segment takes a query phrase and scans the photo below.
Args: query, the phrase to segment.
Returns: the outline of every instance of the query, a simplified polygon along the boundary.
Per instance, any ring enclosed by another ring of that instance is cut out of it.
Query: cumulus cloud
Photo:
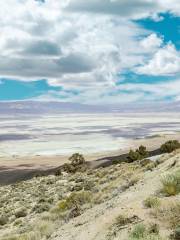
[[[137,73],[149,75],[156,75],[154,76],[163,75],[171,75],[180,72],[180,53],[175,49],[174,45],[170,44],[169,44],[164,47],[158,50],[150,61],[146,64],[137,68]]]
[[[94,64],[91,59],[86,56],[84,56],[80,54],[71,54],[67,56],[61,58],[57,61],[55,62],[57,63],[59,67],[59,71],[65,73],[76,73],[91,72],[91,70],[95,68]]]
[[[142,40],[140,44],[141,44],[141,46],[147,50],[152,51],[154,48],[154,50],[158,48],[163,44],[163,40],[162,38],[157,36],[157,34],[153,33],[151,34],[147,37]]]
[[[72,0],[67,7],[67,10],[71,11],[80,12],[86,12],[97,13],[117,15],[123,17],[128,18],[132,18],[134,19],[143,17],[148,16],[149,13],[156,10],[157,6],[158,6],[158,2],[154,1],[132,0],[134,1],[118,0],[104,0],[102,4],[102,0],[92,0],[87,2],[82,0],[76,1],[77,0]]]
[[[92,0],[87,2],[82,0],[70,0],[68,5],[67,6],[67,10],[77,12],[89,12],[97,14],[96,13],[118,15],[116,16],[131,19],[138,19],[146,17],[151,17],[158,21],[162,19],[162,17],[158,16],[159,13],[163,11],[170,11],[178,15],[180,14],[180,4],[178,0],[155,0],[145,0],[147,1],[141,0],[104,0],[102,4],[102,0]]]
[[[48,83],[55,86],[62,86],[67,89],[80,89],[81,96],[73,96],[79,101],[89,96],[92,101],[104,100],[109,94],[109,89],[116,91],[116,83],[124,71],[133,70],[140,74],[163,75],[177,73],[179,70],[179,53],[172,44],[164,46],[163,37],[141,27],[131,20],[149,17],[157,21],[163,20],[159,13],[169,11],[176,15],[180,13],[179,0],[103,0],[93,0],[89,1],[79,0],[35,0],[7,0],[1,2],[0,15],[0,77],[10,77],[25,81],[29,81],[43,78],[47,79]]]
[[[46,57],[59,56],[61,54],[61,50],[59,46],[55,43],[49,41],[43,40],[36,40],[38,41],[29,42],[31,43],[27,44],[22,52],[19,53],[22,54],[26,56],[34,56],[32,57],[39,56],[37,57],[42,56]]]

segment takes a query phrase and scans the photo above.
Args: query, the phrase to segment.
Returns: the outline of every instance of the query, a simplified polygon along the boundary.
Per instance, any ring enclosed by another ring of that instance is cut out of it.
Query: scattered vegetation
[[[145,169],[147,170],[145,171],[153,171],[153,169],[157,167],[157,163],[155,162],[150,161],[152,162],[148,164],[147,164]]]
[[[133,208],[142,202],[142,196],[147,196],[140,193],[140,200],[133,194],[140,190],[142,184],[148,184],[149,176],[155,176],[156,173],[144,172],[152,162],[145,157],[149,155],[145,147],[141,146],[132,153],[139,157],[131,157],[129,163],[125,162],[120,164],[109,166],[105,168],[91,169],[87,169],[84,157],[79,154],[72,155],[69,163],[58,169],[58,172],[54,175],[40,177],[7,186],[0,187],[0,239],[5,240],[41,240],[54,239],[52,235],[56,230],[61,228],[64,224],[72,218],[78,217],[88,209],[94,207],[94,205],[104,203],[102,210],[100,205],[96,208],[103,211],[115,207],[118,202],[115,198],[127,191],[127,196],[131,196],[131,192],[128,188],[132,186],[134,205],[130,205],[129,210],[125,209],[125,204],[123,201],[122,210],[122,214],[116,218],[113,224],[111,233],[114,234],[125,231],[128,240],[161,240],[160,234],[162,230],[162,222],[167,229],[171,235],[171,239],[178,240],[180,235],[180,205],[178,201],[180,190],[180,170],[173,172],[175,168],[164,168],[170,163],[162,165],[162,169],[170,173],[161,178],[163,192],[170,197],[161,194],[161,199],[153,195],[145,199],[143,203],[146,208],[142,209],[149,218],[147,222],[135,215],[128,216],[134,213]],[[155,163],[155,166],[165,161],[170,155],[165,156],[160,163]],[[115,235],[110,235],[111,239],[122,239]],[[161,173],[160,166],[157,170],[157,174]],[[177,158],[173,158],[177,161],[176,168],[179,164]],[[97,215],[102,213],[98,210]],[[151,221],[156,223],[149,223],[149,219]],[[78,223],[79,217],[76,224],[82,224]],[[148,188],[148,195],[150,194]],[[152,208],[150,210],[145,209]],[[135,214],[138,214],[138,210]]]
[[[76,153],[72,155],[69,159],[69,160],[73,166],[81,165],[85,163],[85,158],[83,157],[84,156],[78,153]]]
[[[27,211],[26,208],[22,207],[22,208],[16,210],[14,214],[16,217],[17,218],[25,217],[27,215]]]
[[[130,162],[132,162],[143,159],[144,158],[148,157],[149,154],[147,150],[146,151],[146,147],[141,145],[138,149],[134,150],[136,151],[130,150],[130,151],[128,155],[128,158]]]
[[[162,240],[162,239],[159,234],[159,226],[156,224],[152,224],[148,226],[148,227],[143,224],[137,224],[130,233],[129,238],[129,240],[139,240],[137,239],[142,240]]]
[[[175,240],[179,240],[180,238],[180,225],[178,226],[174,229],[173,235],[172,233],[171,237],[172,239]]]
[[[179,148],[180,148],[180,145],[179,141],[175,140],[172,140],[168,141],[165,143],[161,145],[160,149],[162,153],[170,153]]]
[[[135,239],[144,239],[146,232],[146,228],[144,224],[136,224],[134,228],[130,234],[130,238]]]
[[[161,181],[163,186],[163,192],[168,195],[169,195],[169,196],[178,194],[180,191],[180,168],[177,172],[170,174],[168,174],[163,177],[162,177]]]
[[[120,215],[116,218],[115,225],[119,228],[123,227],[122,226],[136,222],[140,221],[139,220],[139,218],[135,215],[131,217],[127,217],[126,215]]]
[[[180,219],[180,202],[178,201],[171,201],[165,206],[163,206],[157,209],[155,209],[154,213],[157,218],[165,223],[167,227],[175,229],[179,227]]]
[[[0,226],[4,225],[8,222],[8,218],[7,217],[2,215],[1,217],[0,215]]]
[[[149,197],[148,198],[144,200],[144,206],[148,208],[155,208],[160,206],[160,202],[159,198],[151,196]]]
[[[69,210],[70,209],[76,206],[81,206],[85,204],[85,203],[89,203],[91,200],[92,196],[90,192],[86,191],[81,191],[83,192],[79,192],[71,193],[70,196],[58,203],[58,210],[63,211]]]
[[[87,170],[87,166],[85,164],[85,158],[83,157],[84,156],[78,153],[73,154],[69,159],[70,163],[71,164],[65,163],[63,166],[56,170],[55,174],[56,176],[60,176],[62,173],[62,171],[69,173],[75,173],[79,171],[79,172],[83,172],[83,171]]]

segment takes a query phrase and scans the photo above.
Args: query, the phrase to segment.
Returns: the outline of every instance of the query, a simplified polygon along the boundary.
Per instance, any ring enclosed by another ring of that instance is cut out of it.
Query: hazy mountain
[[[94,105],[90,105],[75,103],[56,102],[30,101],[15,101],[11,102],[0,102],[0,114],[7,114],[5,115],[14,114],[47,114],[70,113],[96,113],[100,112],[101,113],[110,112],[128,113],[133,112],[131,113],[142,112],[176,112],[180,111],[180,102],[166,103],[153,103],[139,104],[117,105]]]

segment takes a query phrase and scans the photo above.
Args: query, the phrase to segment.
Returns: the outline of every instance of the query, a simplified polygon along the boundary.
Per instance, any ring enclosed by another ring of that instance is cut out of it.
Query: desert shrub
[[[168,196],[169,194],[169,196],[178,194],[180,191],[180,170],[177,171],[177,172],[170,174],[164,176],[161,180],[163,187],[163,192],[165,192]]]
[[[145,146],[141,145],[141,147],[140,145],[137,151],[139,152],[139,154],[144,158],[149,156],[147,155],[149,155],[147,150]]]
[[[129,240],[139,240],[137,239],[144,240],[162,240],[162,239],[159,235],[159,226],[156,224],[151,224],[151,225],[147,227],[143,224],[137,224],[134,228],[130,233],[130,235]]]
[[[180,148],[180,145],[179,141],[175,140],[172,140],[168,141],[165,143],[161,145],[160,149],[162,153],[170,153],[179,148]]]
[[[153,162],[151,160],[146,158],[147,159],[144,159],[141,161],[140,162],[141,167],[145,167]]]
[[[90,191],[94,188],[95,184],[94,182],[90,180],[86,180],[83,184],[84,190],[86,191]]]
[[[19,226],[22,225],[23,221],[21,219],[17,219],[15,220],[13,225],[15,226]]]
[[[180,226],[177,226],[174,230],[174,231],[172,235],[172,239],[175,240],[179,240],[180,238]]]
[[[159,225],[155,223],[151,223],[148,228],[148,233],[153,234],[159,234]]]
[[[34,231],[33,231],[19,235],[18,240],[37,240],[41,239],[41,235],[40,232]]]
[[[38,203],[45,203],[46,202],[46,198],[42,197],[38,200]]]
[[[129,223],[129,218],[128,217],[123,215],[119,215],[116,219],[115,225],[120,226],[121,226],[125,225]]]
[[[27,211],[26,208],[22,207],[22,208],[16,210],[14,214],[16,217],[16,218],[25,217],[27,215]]]
[[[58,210],[63,211],[65,211],[71,207],[69,206],[67,201],[65,200],[63,200],[59,202],[58,205]]]
[[[152,162],[146,165],[146,171],[153,171],[153,169],[157,167],[157,163],[155,162],[150,161]]]
[[[147,157],[148,155],[148,151],[147,151],[145,146],[141,145],[142,146],[138,146],[140,147],[134,151],[132,150],[130,150],[129,154],[128,152],[128,157],[127,157],[130,161],[131,162],[135,161],[140,160]]]
[[[161,221],[167,225],[167,226],[171,228],[175,228],[179,226],[180,220],[180,203],[175,201],[171,201],[173,202],[169,202],[169,204],[167,206],[158,208],[159,209],[155,209],[154,213],[155,217],[156,217]]]
[[[132,186],[133,186],[139,182],[140,178],[140,176],[133,176],[133,177],[129,179],[128,184],[128,188]]]
[[[37,222],[35,226],[34,225],[34,230],[35,228],[36,232],[39,232],[41,237],[45,237],[44,236],[48,238],[49,238],[53,231],[55,227],[53,223],[51,222],[53,221],[47,221],[49,220],[44,221],[42,220],[38,222]]]
[[[139,224],[135,225],[135,226],[131,233],[130,232],[130,237],[136,239],[144,239],[144,238],[146,234],[146,228],[144,224]]]
[[[61,168],[58,168],[55,172],[55,176],[61,176],[62,174]]]
[[[87,191],[81,191],[83,192],[76,193],[72,193],[66,200],[69,204],[74,205],[72,204],[77,204],[82,205],[86,203],[91,201],[91,197],[92,197],[91,193]]]
[[[144,200],[144,206],[148,208],[153,208],[161,206],[160,205],[160,200],[156,197],[151,197],[153,196],[149,197],[148,198]]]
[[[85,163],[85,158],[83,157],[84,156],[78,153],[76,153],[72,155],[69,159],[69,160],[73,166],[81,165]]]
[[[8,223],[8,218],[9,217],[2,215],[0,217],[0,226],[4,225]]]
[[[67,163],[62,166],[62,171],[64,171],[68,173],[70,173],[83,172],[87,170],[87,166],[84,164],[78,164],[80,165],[76,164],[78,165],[70,164]]]
[[[39,203],[34,206],[32,210],[32,212],[41,213],[47,211],[49,211],[50,207],[50,205],[48,203],[44,202],[43,203]]]
[[[141,159],[141,155],[136,151],[130,150],[128,154],[128,159],[131,161],[129,162],[133,162]]]
[[[68,219],[69,219],[77,217],[81,215],[81,210],[80,206],[76,205],[69,213],[68,215]]]
[[[120,227],[124,225],[130,224],[138,221],[139,220],[138,216],[134,215],[131,217],[129,217],[125,215],[120,215],[116,218],[115,225],[115,226]]]
[[[62,167],[62,170],[68,173],[75,173],[76,171],[76,167],[74,165],[66,163],[66,165],[65,163]]]
[[[70,196],[60,202],[59,201],[58,208],[61,211],[65,211],[70,209],[74,207],[75,206],[81,206],[85,204],[85,203],[89,203],[91,201],[92,195],[90,192],[86,191],[83,191],[79,192],[75,192],[70,194]]]

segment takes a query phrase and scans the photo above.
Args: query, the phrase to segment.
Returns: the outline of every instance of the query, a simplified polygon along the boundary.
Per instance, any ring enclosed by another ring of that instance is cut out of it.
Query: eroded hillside
[[[100,168],[95,170],[89,169],[83,172],[69,173],[64,172],[58,176],[36,177],[31,180],[0,188],[0,209],[1,213],[0,222],[0,239],[5,240],[39,240],[43,239],[58,240],[116,240],[149,239],[153,240],[160,239],[179,239],[180,209],[180,150],[171,153],[162,155],[153,162],[148,160],[143,160],[130,163],[123,163],[110,166],[106,168]]]

